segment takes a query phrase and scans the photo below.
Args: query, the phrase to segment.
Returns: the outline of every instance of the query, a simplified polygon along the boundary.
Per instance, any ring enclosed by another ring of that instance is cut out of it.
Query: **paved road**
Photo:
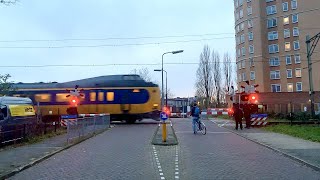
[[[206,122],[208,129],[208,135],[194,135],[191,130],[191,122],[187,119],[174,119],[173,122],[180,144],[177,146],[154,146],[150,144],[153,135],[157,125],[156,123],[150,123],[129,125],[117,124],[110,130],[58,154],[16,175],[11,179],[131,179],[188,179],[268,179],[320,179],[320,173],[315,171],[281,155],[236,135],[224,129],[217,126],[211,122]]]
[[[320,179],[320,173],[315,171],[314,170],[273,151],[255,143],[247,140],[220,127],[210,121],[203,121],[206,123],[208,134],[203,136],[199,134],[194,135],[191,130],[191,120],[187,119],[175,119],[173,122],[179,141],[181,161],[183,165],[180,174],[182,179],[265,179]]]

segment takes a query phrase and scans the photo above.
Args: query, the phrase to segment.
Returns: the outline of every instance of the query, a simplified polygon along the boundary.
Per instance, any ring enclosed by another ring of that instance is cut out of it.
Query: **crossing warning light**
[[[247,95],[241,95],[241,101],[248,101],[249,100],[249,96]]]
[[[72,97],[70,101],[71,105],[74,106],[78,106],[79,101],[77,97]]]
[[[163,107],[163,112],[164,112],[168,115],[170,115],[170,109],[167,107]]]

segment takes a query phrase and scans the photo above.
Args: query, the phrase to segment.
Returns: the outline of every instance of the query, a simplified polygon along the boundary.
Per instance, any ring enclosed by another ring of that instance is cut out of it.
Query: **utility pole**
[[[310,37],[309,35],[306,36],[307,52],[308,66],[309,84],[309,92],[311,103],[311,115],[313,119],[315,117],[314,100],[314,94],[313,83],[312,68],[312,64],[311,57],[320,39],[320,31],[318,34],[311,38]]]

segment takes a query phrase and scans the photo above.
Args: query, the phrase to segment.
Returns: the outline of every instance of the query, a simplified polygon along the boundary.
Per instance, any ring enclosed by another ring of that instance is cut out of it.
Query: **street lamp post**
[[[165,104],[166,108],[168,105],[167,103],[168,97],[167,82],[168,84],[167,77],[168,79],[167,71],[165,70],[163,70],[166,74],[166,91],[165,89],[166,95],[165,94],[166,99]],[[160,69],[155,69],[154,71],[161,72],[159,71],[163,71]]]
[[[184,50],[180,50],[176,51],[166,52],[162,54],[162,65],[161,69],[162,77],[162,91],[161,106],[163,112],[164,102],[164,87],[163,72],[164,72],[163,65],[163,58],[165,54],[176,54],[184,52],[182,51]],[[162,141],[165,142],[166,142],[166,124],[167,123],[163,122],[162,127]],[[166,96],[166,106],[167,104],[167,94]],[[167,80],[167,74],[166,76],[166,82]],[[166,88],[167,90],[167,85]]]
[[[182,53],[184,50],[180,50],[176,51],[166,52],[162,54],[162,66],[161,70],[162,74],[162,94],[161,105],[163,109],[164,103],[164,85],[163,70],[164,72],[163,67],[163,58],[165,54],[171,54],[169,53],[174,54]]]

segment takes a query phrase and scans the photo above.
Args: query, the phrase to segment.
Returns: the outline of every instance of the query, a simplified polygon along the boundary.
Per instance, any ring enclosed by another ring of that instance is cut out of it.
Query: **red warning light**
[[[70,100],[71,105],[76,106],[78,105],[78,99],[75,97],[71,98],[71,102]]]

